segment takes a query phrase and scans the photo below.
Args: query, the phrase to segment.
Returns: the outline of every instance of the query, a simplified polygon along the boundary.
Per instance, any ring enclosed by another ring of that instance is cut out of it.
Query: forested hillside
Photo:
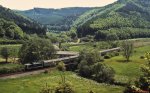
[[[24,32],[28,34],[32,34],[36,33],[37,34],[42,35],[46,33],[46,29],[41,25],[40,25],[37,23],[33,21],[28,18],[21,15],[17,14],[13,11],[9,9],[2,6],[0,6],[0,18],[1,18],[8,21],[15,22],[12,24],[15,24],[19,26]]]
[[[15,24],[15,23],[9,21],[3,20],[5,19],[0,19],[0,37],[2,38],[15,39],[22,39],[23,37],[23,33],[22,29]]]
[[[32,10],[20,11],[15,11],[20,14],[28,17],[42,24],[47,26],[48,27],[50,31],[68,31],[73,22],[74,21],[81,15],[85,12],[91,9],[92,8],[84,7],[86,8],[82,7],[84,8],[80,7],[74,7],[72,8],[53,9],[39,8],[30,9]]]
[[[87,12],[81,16],[74,22],[74,27],[72,28],[76,28],[77,32],[79,37],[84,37],[88,35],[92,35],[94,36],[96,40],[106,39],[113,40],[119,39],[134,38],[139,38],[150,37],[150,1],[148,0],[118,0],[118,1],[112,4],[108,5],[107,6],[95,9],[92,10]]]

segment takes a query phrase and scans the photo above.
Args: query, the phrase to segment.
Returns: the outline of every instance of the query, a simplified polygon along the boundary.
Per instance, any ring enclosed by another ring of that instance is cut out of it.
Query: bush
[[[106,65],[102,63],[97,63],[93,65],[93,74],[92,72],[93,76],[92,74],[94,80],[98,81],[99,82],[113,83],[114,82],[115,70],[114,72],[113,68],[109,67]]]
[[[60,85],[56,88],[55,93],[75,93],[70,84],[66,83],[60,83],[62,84],[58,84]]]
[[[145,57],[144,56],[140,56],[140,59],[144,59]]]
[[[90,64],[89,66],[86,60],[82,60],[78,66],[79,70],[79,73],[81,76],[90,78],[92,74],[92,70]]]
[[[46,84],[47,85],[43,87],[40,91],[40,93],[53,93],[53,89],[52,89]]]
[[[107,55],[104,56],[104,59],[110,59],[111,57],[111,56],[107,54]]]
[[[119,52],[115,52],[115,54],[114,52],[115,56],[119,56],[120,55]]]

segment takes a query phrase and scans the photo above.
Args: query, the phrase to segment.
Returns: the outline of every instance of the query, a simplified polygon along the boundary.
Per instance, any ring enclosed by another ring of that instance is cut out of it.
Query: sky
[[[0,5],[1,5],[8,8],[13,9],[22,10],[26,10],[31,9],[35,7],[44,8],[55,8],[55,9],[67,7],[99,7],[104,6],[106,5],[114,2],[118,0],[0,0]]]

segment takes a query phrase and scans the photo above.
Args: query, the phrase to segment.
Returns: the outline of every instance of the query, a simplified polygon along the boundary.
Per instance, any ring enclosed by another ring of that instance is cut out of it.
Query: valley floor
[[[41,88],[47,83],[51,88],[54,88],[59,83],[61,79],[60,74],[61,73],[55,70],[51,70],[49,74],[46,74],[42,73],[38,75],[34,75],[28,76],[23,77],[14,79],[6,79],[4,80],[0,79],[0,89],[2,93],[38,93]],[[133,61],[129,62],[123,62],[124,58],[123,59],[122,55],[115,57],[114,57],[110,59],[107,59],[103,62],[112,67],[113,67],[116,73],[115,76],[115,80],[119,82],[127,83],[132,80],[132,81],[137,80],[141,73],[140,68],[143,64],[146,64],[147,60],[139,58],[142,56],[144,56],[145,52],[146,52],[150,51],[150,46],[148,45],[146,46],[140,47],[135,49],[134,53],[131,59]],[[66,81],[70,83],[73,87],[76,92],[77,93],[87,93],[91,90],[97,93],[122,93],[122,92],[124,89],[124,87],[117,86],[113,85],[109,85],[101,83],[98,83],[94,81],[87,79],[81,77],[72,72],[67,72],[65,73],[66,77]]]

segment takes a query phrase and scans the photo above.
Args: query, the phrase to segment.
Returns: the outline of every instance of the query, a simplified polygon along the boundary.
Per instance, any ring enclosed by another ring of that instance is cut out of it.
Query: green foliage
[[[57,32],[64,31],[69,31],[70,28],[73,23],[78,17],[79,16],[85,12],[91,9],[92,8],[84,8],[73,7],[75,8],[70,8],[54,9],[49,9],[39,8],[35,8],[30,10],[22,11],[17,11],[17,13],[21,14],[30,18],[37,21],[38,22],[42,24],[47,26],[49,31]]]
[[[87,50],[85,49],[81,51],[79,57],[80,64],[78,66],[79,70],[79,74],[82,76],[90,78],[92,75],[92,65],[100,61],[100,56],[98,51],[94,50]]]
[[[64,72],[66,69],[65,64],[63,62],[59,62],[57,66],[57,69],[60,71]]]
[[[3,38],[16,39],[21,39],[25,36],[23,36],[23,32],[21,28],[19,27],[14,23],[10,21],[7,21],[3,19],[0,19],[0,37]]]
[[[79,57],[80,63],[78,67],[79,69],[79,74],[84,77],[90,78],[96,80],[97,82],[101,82],[112,83],[114,80],[114,74],[115,74],[114,70],[110,67],[106,66],[105,64],[99,63],[98,62],[102,61],[99,59],[101,59],[99,54],[100,53],[94,50],[90,51],[92,50],[82,50],[84,51],[80,52],[80,56]]]
[[[46,33],[46,28],[39,24],[33,21],[26,17],[20,15],[9,9],[2,6],[0,6],[0,18],[2,18],[8,21],[12,21],[13,22],[20,27],[20,28],[16,28],[15,29],[14,26],[9,27],[7,31],[8,34],[7,35],[12,38],[15,37],[15,38],[19,38],[23,35],[20,29],[21,28],[22,29],[25,33],[32,34],[37,33],[39,36],[39,34],[41,35],[45,35]],[[1,35],[3,35],[3,31],[0,31],[1,33]],[[15,30],[15,35],[13,34],[14,32]],[[12,29],[13,27],[14,29]]]
[[[76,29],[75,28],[71,28],[70,33],[69,31],[69,35],[72,39],[76,39],[77,37]]]
[[[82,60],[78,66],[79,72],[80,75],[84,77],[91,78],[92,72],[92,66],[87,64],[86,60]]]
[[[150,28],[149,30],[150,25],[150,21],[149,16],[150,16],[149,9],[150,11],[149,4],[150,4],[149,1],[133,0],[124,0],[122,1],[120,0],[112,4],[108,5],[104,7],[93,9],[92,10],[87,12],[78,18],[74,23],[74,28],[75,26],[79,37],[84,37],[88,35],[92,35],[96,37],[94,38],[97,40],[113,40],[122,39],[137,38],[141,38],[150,37]],[[145,3],[146,2],[148,3]]]
[[[51,40],[52,43],[57,43],[59,40],[58,34],[47,32],[46,37]]]
[[[61,83],[57,86],[59,87],[56,87],[55,93],[75,93],[73,89],[70,84],[66,83]]]
[[[41,89],[39,93],[54,93],[53,90],[54,89],[51,89],[46,83],[46,86],[45,86]]]
[[[126,59],[126,61],[129,61],[131,56],[132,56],[133,52],[133,42],[125,40],[126,41],[123,41],[122,45],[121,49],[122,47],[123,55]]]
[[[8,48],[5,47],[1,49],[1,56],[6,59],[6,62],[8,62],[8,57],[10,56],[10,52],[9,52]]]
[[[83,61],[86,61],[87,65],[92,65],[97,62],[99,62],[101,58],[99,52],[96,50],[90,50],[86,49],[88,50],[85,49],[80,52],[79,60],[81,61],[85,60]]]
[[[99,82],[113,83],[114,81],[115,71],[113,70],[114,69],[102,63],[97,63],[95,64],[94,64],[92,68],[93,72],[93,75],[92,75],[94,79],[95,80]]]
[[[45,39],[37,38],[32,38],[32,39],[24,43],[21,48],[19,54],[20,60],[23,64],[26,63],[30,63],[35,62],[41,60],[47,60],[53,58],[55,53],[55,50],[51,42],[51,41]]]

